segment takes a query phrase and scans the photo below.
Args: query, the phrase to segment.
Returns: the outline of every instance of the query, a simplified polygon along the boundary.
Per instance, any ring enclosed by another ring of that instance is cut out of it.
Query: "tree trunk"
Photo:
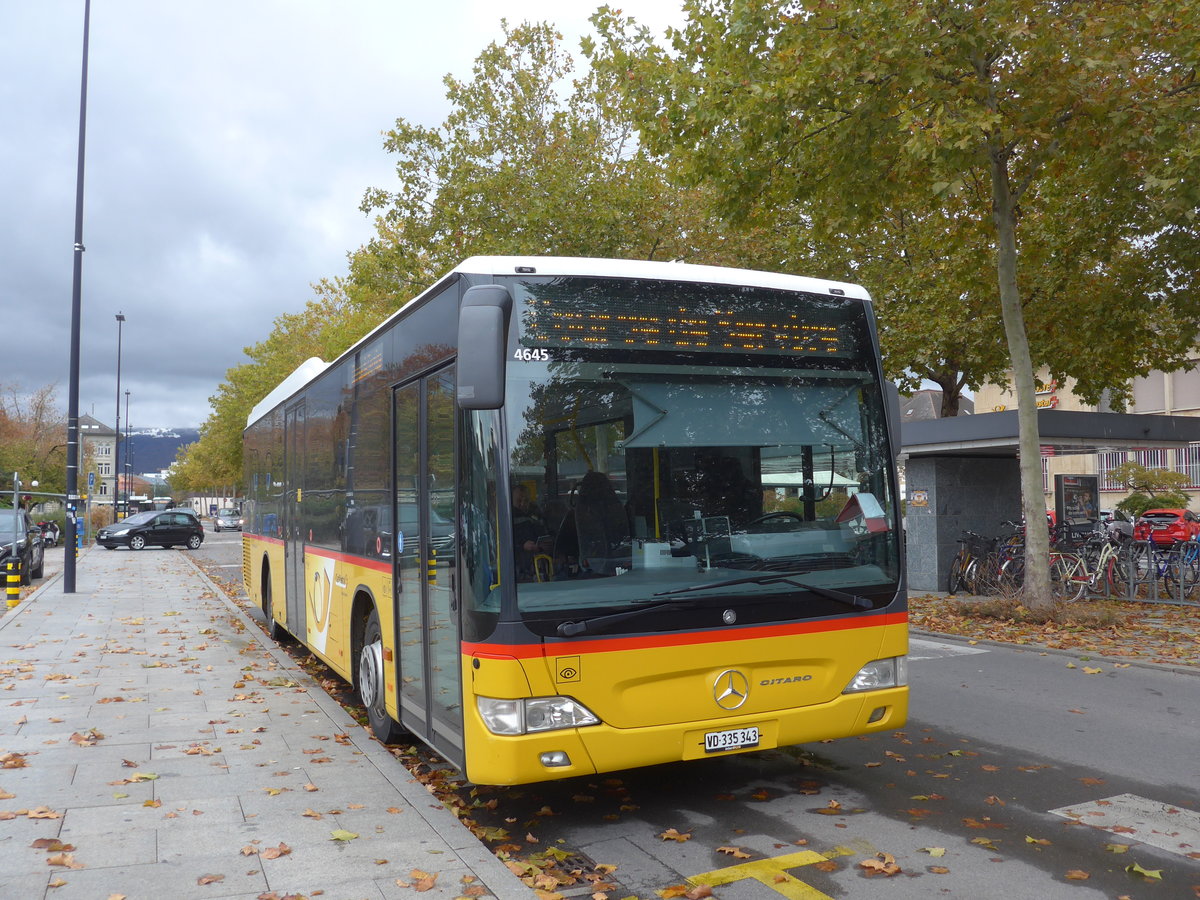
[[[1023,513],[1026,527],[1025,546],[1024,603],[1032,610],[1046,610],[1054,605],[1050,590],[1049,555],[1050,551],[1041,468],[1041,454],[1037,415],[1035,381],[1017,282],[1017,252],[1015,238],[1015,211],[1007,163],[1007,154],[994,145],[990,152],[994,219],[997,237],[997,270],[1003,320],[1015,386],[1019,435],[1019,458]]]
[[[944,381],[934,379],[941,389],[940,416],[946,418],[957,416],[960,408],[961,390],[957,384],[957,379]]]

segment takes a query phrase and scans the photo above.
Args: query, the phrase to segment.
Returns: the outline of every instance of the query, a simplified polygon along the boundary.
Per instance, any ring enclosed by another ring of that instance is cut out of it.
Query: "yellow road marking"
[[[830,856],[807,850],[782,856],[754,861],[701,874],[687,879],[692,885],[705,885],[716,887],[747,879],[753,879],[791,900],[833,900],[828,895],[800,881],[787,873],[788,869],[825,862]],[[845,853],[833,852],[834,857]]]

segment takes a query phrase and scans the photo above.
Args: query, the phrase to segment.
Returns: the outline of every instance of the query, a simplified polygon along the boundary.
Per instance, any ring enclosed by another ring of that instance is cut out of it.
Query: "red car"
[[[1169,546],[1178,541],[1200,540],[1200,516],[1188,509],[1152,509],[1146,511],[1136,522],[1134,533],[1134,540],[1153,540],[1156,544]]]

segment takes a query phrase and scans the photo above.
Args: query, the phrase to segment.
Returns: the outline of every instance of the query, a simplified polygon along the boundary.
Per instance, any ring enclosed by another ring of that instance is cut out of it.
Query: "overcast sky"
[[[242,350],[266,337],[277,315],[303,307],[316,280],[345,273],[346,254],[370,238],[371,222],[357,207],[367,186],[390,187],[394,172],[380,135],[399,117],[434,127],[447,115],[442,76],[468,77],[474,56],[500,35],[500,19],[555,22],[574,50],[597,3],[536,0],[414,2],[410,0],[92,0],[88,85],[81,346],[80,411],[111,425],[117,408],[117,313],[122,311],[121,419],[128,389],[131,427],[196,427],[208,416],[210,398],[228,369],[246,360]],[[0,305],[3,318],[0,384],[33,389],[54,382],[63,411],[67,405],[83,0],[2,0],[0,11]],[[616,5],[657,31],[680,20],[678,0],[630,0]]]

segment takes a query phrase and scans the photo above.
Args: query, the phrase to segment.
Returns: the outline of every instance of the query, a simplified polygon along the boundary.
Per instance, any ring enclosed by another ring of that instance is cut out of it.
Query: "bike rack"
[[[1200,545],[1195,541],[1185,542],[1167,550],[1160,550],[1150,541],[1132,541],[1121,549],[1122,561],[1129,573],[1124,600],[1139,602],[1163,603],[1175,605],[1200,606],[1200,598],[1190,599],[1188,595],[1198,591],[1195,581],[1185,592],[1184,578],[1180,578],[1169,582],[1163,575],[1173,566],[1182,573],[1185,562],[1195,561],[1200,555]],[[1135,571],[1135,555],[1149,555],[1149,564],[1141,575]],[[1139,589],[1143,585],[1147,591],[1145,596],[1139,596]]]

